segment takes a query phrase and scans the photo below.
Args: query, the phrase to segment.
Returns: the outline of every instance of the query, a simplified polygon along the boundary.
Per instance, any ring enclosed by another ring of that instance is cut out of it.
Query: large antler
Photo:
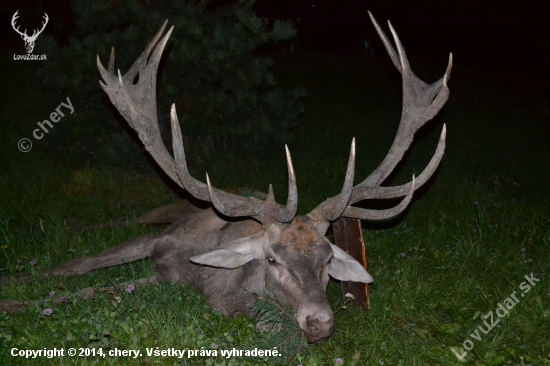
[[[252,197],[241,197],[213,188],[207,175],[207,184],[198,181],[189,174],[186,162],[181,131],[174,104],[172,106],[170,115],[171,119],[174,158],[169,154],[162,140],[158,123],[156,99],[156,81],[158,67],[163,50],[173,30],[172,26],[162,38],[167,24],[167,20],[160,30],[154,37],[126,74],[121,77],[120,70],[115,74],[114,64],[115,58],[114,47],[112,50],[107,71],[102,65],[98,55],[97,65],[103,80],[99,82],[113,104],[136,132],[147,150],[167,175],[179,185],[188,191],[195,197],[201,200],[212,202],[218,211],[227,216],[251,216],[263,223],[276,221],[283,222],[290,222],[296,214],[298,197],[295,176],[289,151],[286,147],[289,189],[288,198],[286,206],[282,207],[275,202],[271,184],[269,187],[267,200],[262,201]],[[135,78],[139,74],[138,82],[134,83]]]
[[[381,183],[388,177],[412,143],[415,132],[429,120],[433,118],[444,105],[449,95],[447,84],[452,66],[452,53],[450,57],[448,67],[443,77],[435,83],[428,85],[418,78],[412,71],[400,40],[390,22],[388,23],[398,51],[396,51],[370,12],[369,15],[395,66],[402,73],[403,97],[402,117],[397,133],[389,152],[383,161],[374,172],[369,175],[363,182],[352,188],[354,175],[355,141],[353,141],[345,180],[344,187],[339,195],[328,199],[315,208],[309,215],[317,220],[334,221],[340,216],[370,220],[379,220],[391,218],[403,211],[409,203],[415,190],[422,186],[433,174],[437,168],[444,153],[445,146],[446,128],[444,124],[436,150],[430,162],[418,178],[413,177],[410,183],[394,187],[380,187]],[[382,199],[399,197],[407,195],[399,205],[387,210],[369,210],[350,206],[365,199]]]

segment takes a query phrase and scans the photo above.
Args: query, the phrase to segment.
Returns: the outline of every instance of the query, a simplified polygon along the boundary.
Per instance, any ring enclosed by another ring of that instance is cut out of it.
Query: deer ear
[[[338,280],[343,281],[349,281],[367,283],[373,283],[374,281],[373,277],[363,268],[363,266],[347,253],[332,243],[330,245],[333,251],[334,255],[329,268],[329,275]]]
[[[191,257],[191,262],[215,267],[231,269],[237,268],[254,259],[265,259],[265,252],[264,250],[269,242],[269,236],[266,231],[260,230],[259,232],[250,236],[238,239],[225,245],[221,248],[213,250],[203,254]]]

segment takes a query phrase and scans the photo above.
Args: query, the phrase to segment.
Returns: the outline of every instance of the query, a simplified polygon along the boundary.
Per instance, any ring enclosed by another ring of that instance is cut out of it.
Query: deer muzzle
[[[314,343],[327,338],[331,336],[334,330],[334,319],[332,311],[327,302],[326,306],[321,307],[317,306],[307,306],[298,311],[296,318],[300,325],[301,330],[303,331],[309,343]]]

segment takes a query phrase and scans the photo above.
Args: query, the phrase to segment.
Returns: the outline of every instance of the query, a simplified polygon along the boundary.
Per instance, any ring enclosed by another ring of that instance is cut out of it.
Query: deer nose
[[[333,333],[334,329],[334,322],[332,317],[308,316],[306,318],[306,325],[309,332],[308,332],[316,341],[322,339],[327,338]]]
[[[304,304],[295,315],[295,319],[299,322],[301,328],[309,343],[314,343],[331,336],[334,330],[334,316],[328,303],[325,299],[324,303],[319,304],[319,300],[316,304]]]

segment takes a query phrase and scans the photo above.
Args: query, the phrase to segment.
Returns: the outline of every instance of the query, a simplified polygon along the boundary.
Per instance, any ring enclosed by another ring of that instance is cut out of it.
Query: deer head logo
[[[16,27],[16,20],[19,16],[17,10],[16,13],[13,15],[11,23],[13,28],[16,32],[20,34],[25,43],[25,47],[28,54],[32,53],[34,48],[35,42],[37,38],[44,29],[48,22],[49,18],[45,12],[44,14],[44,20],[45,20],[42,24],[42,29],[38,31],[39,30],[34,29],[32,36],[27,36],[26,30],[23,32],[19,31],[19,26]]]

